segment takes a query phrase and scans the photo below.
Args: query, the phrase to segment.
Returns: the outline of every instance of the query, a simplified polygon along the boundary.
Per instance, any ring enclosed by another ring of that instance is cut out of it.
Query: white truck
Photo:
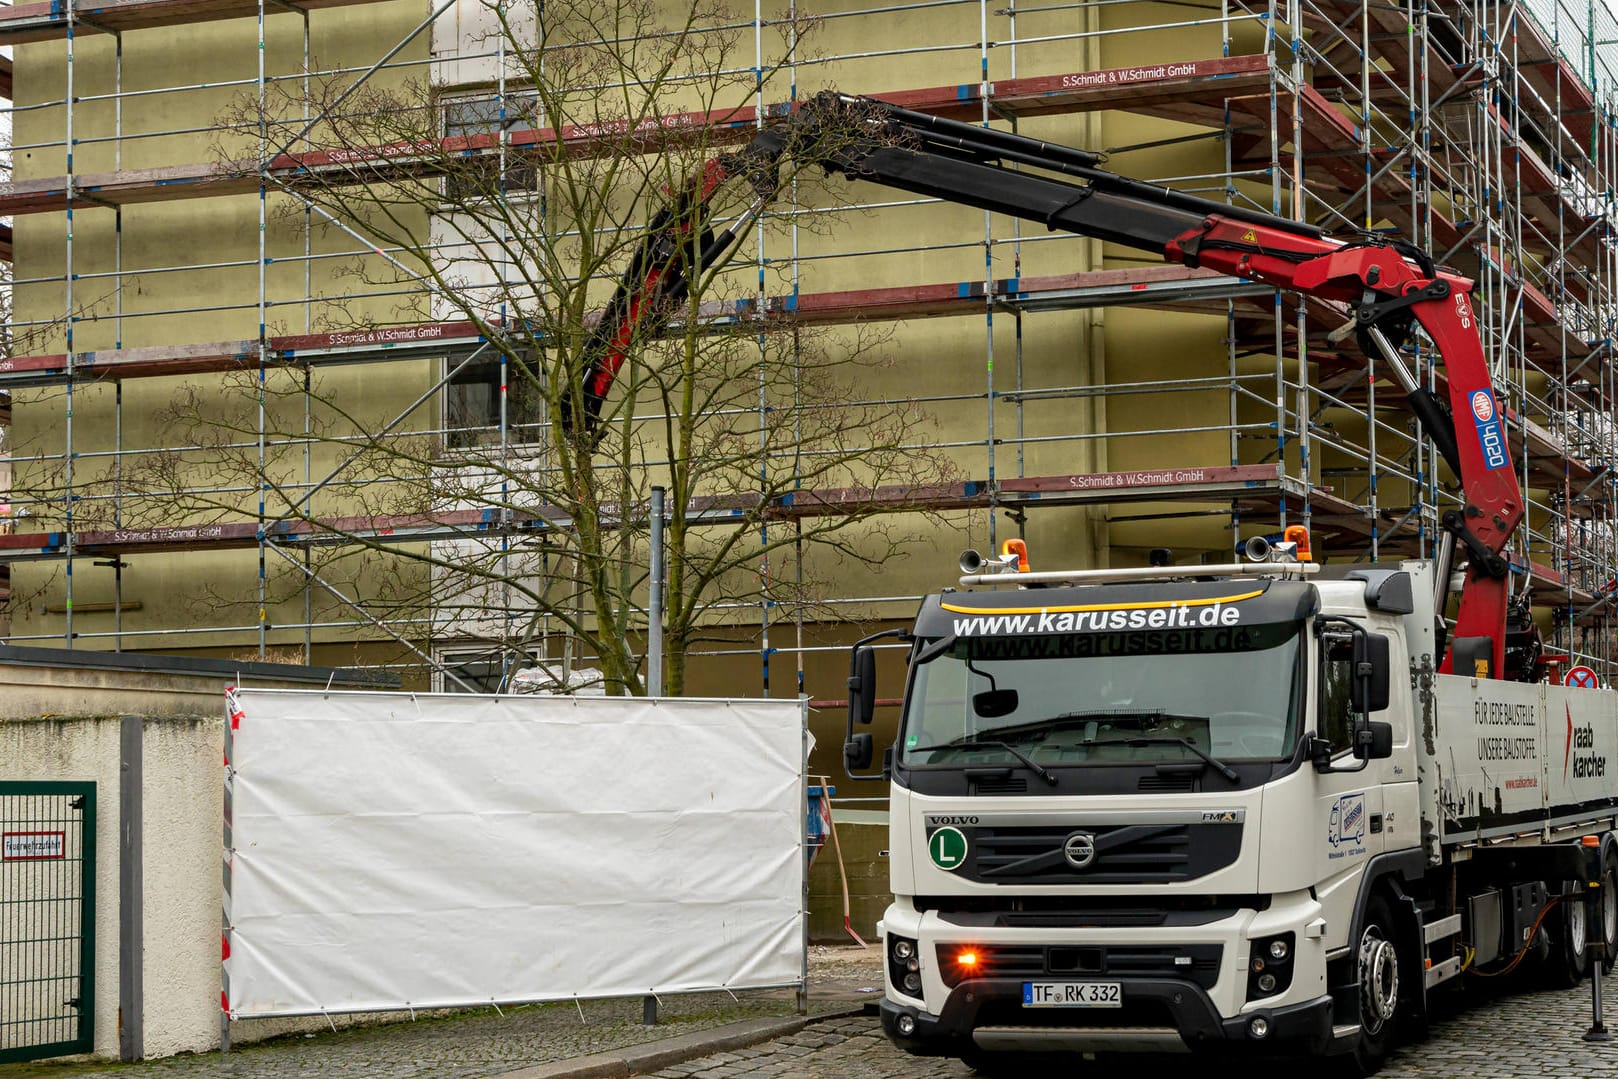
[[[889,970],[883,1024],[902,1047],[993,1062],[995,1051],[1155,1049],[1294,1042],[1375,1071],[1402,1024],[1423,1016],[1427,989],[1468,972],[1495,972],[1532,954],[1571,981],[1588,969],[1590,940],[1610,946],[1618,929],[1614,840],[1618,711],[1612,692],[1547,685],[1529,648],[1510,648],[1513,577],[1508,545],[1526,510],[1466,279],[1436,266],[1428,254],[1380,231],[1331,235],[1323,227],[1106,172],[1101,154],[904,109],[879,100],[827,92],[779,111],[762,128],[726,127],[746,145],[706,160],[654,217],[580,357],[561,415],[586,447],[601,437],[601,406],[631,351],[679,312],[694,270],[719,262],[779,191],[782,159],[1155,253],[1169,261],[1303,294],[1346,319],[1327,339],[1354,337],[1380,377],[1399,382],[1409,412],[1458,487],[1428,561],[1334,571],[1300,560],[1049,574],[969,574],[964,583],[1028,586],[929,596],[916,619],[899,738],[889,754],[893,904],[881,923]],[[871,765],[875,667],[870,641],[854,648],[846,763],[857,778]],[[723,223],[715,195],[733,181],[752,187],[751,205]],[[1596,881],[1597,918],[1579,898]],[[1463,580],[1451,623],[1451,576]]]
[[[1617,937],[1618,693],[1441,673],[1433,564],[1333,567],[1269,560],[1218,566],[1055,573],[971,574],[962,585],[1019,585],[928,596],[915,622],[898,744],[889,752],[892,902],[880,924],[888,978],[881,1013],[889,1037],[907,1050],[994,1064],[996,1052],[1176,1050],[1225,1043],[1343,1054],[1363,1073],[1375,1072],[1402,1024],[1423,1017],[1427,991],[1448,979],[1533,959],[1570,984],[1589,970],[1591,940]],[[870,715],[876,692],[871,644],[855,648],[849,763],[868,767],[871,736],[851,728]],[[1592,926],[1583,897],[1594,861],[1599,850],[1599,912]]]

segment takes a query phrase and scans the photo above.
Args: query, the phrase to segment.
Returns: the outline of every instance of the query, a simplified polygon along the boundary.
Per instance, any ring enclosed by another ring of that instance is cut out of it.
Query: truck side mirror
[[[1358,632],[1354,635],[1353,648],[1354,669],[1350,692],[1351,710],[1364,715],[1384,710],[1388,707],[1390,694],[1390,650],[1388,637],[1380,634]]]
[[[847,682],[848,693],[847,726],[843,750],[845,770],[852,780],[886,780],[891,774],[891,750],[885,751],[882,771],[862,775],[859,770],[870,767],[874,756],[873,735],[867,732],[855,733],[855,726],[872,724],[877,699],[876,688],[876,658],[874,649],[869,642],[888,637],[896,637],[903,641],[912,640],[906,629],[888,629],[871,635],[856,643],[851,651],[850,672]]]
[[[860,645],[852,650],[850,675],[847,681],[848,692],[849,726],[851,731],[855,723],[868,725],[872,722],[876,697],[876,662],[874,649],[868,645]]]
[[[1383,721],[1368,721],[1362,723],[1356,732],[1355,739],[1354,755],[1365,760],[1387,759],[1393,755],[1393,732],[1391,723]]]
[[[849,737],[844,746],[844,758],[845,770],[851,774],[870,768],[873,757],[873,738],[869,732],[860,732]]]

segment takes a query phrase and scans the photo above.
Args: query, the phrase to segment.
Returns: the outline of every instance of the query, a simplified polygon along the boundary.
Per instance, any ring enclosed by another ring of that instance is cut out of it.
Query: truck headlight
[[[1293,968],[1294,934],[1287,933],[1252,940],[1250,952],[1247,999],[1252,1000],[1282,992],[1290,986]]]
[[[916,941],[910,938],[890,937],[888,944],[887,970],[889,983],[905,994],[919,998],[921,994],[921,980],[919,972],[919,952]]]

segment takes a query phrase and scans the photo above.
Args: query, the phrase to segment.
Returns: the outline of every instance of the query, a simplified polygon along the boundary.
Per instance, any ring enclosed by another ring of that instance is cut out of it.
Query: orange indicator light
[[[977,953],[973,951],[964,951],[956,955],[956,961],[959,966],[966,968],[974,968],[978,965],[979,958]]]
[[[1312,562],[1312,555],[1309,531],[1303,525],[1291,525],[1286,528],[1284,534],[1285,541],[1296,543],[1295,556],[1299,562]]]
[[[1024,540],[1017,538],[1012,538],[1003,541],[1001,551],[1003,558],[1015,554],[1018,561],[1017,572],[1029,572],[1028,550]]]

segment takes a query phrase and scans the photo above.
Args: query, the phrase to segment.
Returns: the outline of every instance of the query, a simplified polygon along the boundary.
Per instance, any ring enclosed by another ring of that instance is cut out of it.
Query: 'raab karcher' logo
[[[1577,779],[1598,778],[1605,777],[1607,770],[1607,759],[1605,754],[1596,750],[1594,726],[1590,722],[1576,727],[1572,720],[1570,706],[1565,705],[1567,721],[1567,738],[1564,756],[1564,781],[1570,778]],[[1579,749],[1581,753],[1573,754],[1573,749]]]

